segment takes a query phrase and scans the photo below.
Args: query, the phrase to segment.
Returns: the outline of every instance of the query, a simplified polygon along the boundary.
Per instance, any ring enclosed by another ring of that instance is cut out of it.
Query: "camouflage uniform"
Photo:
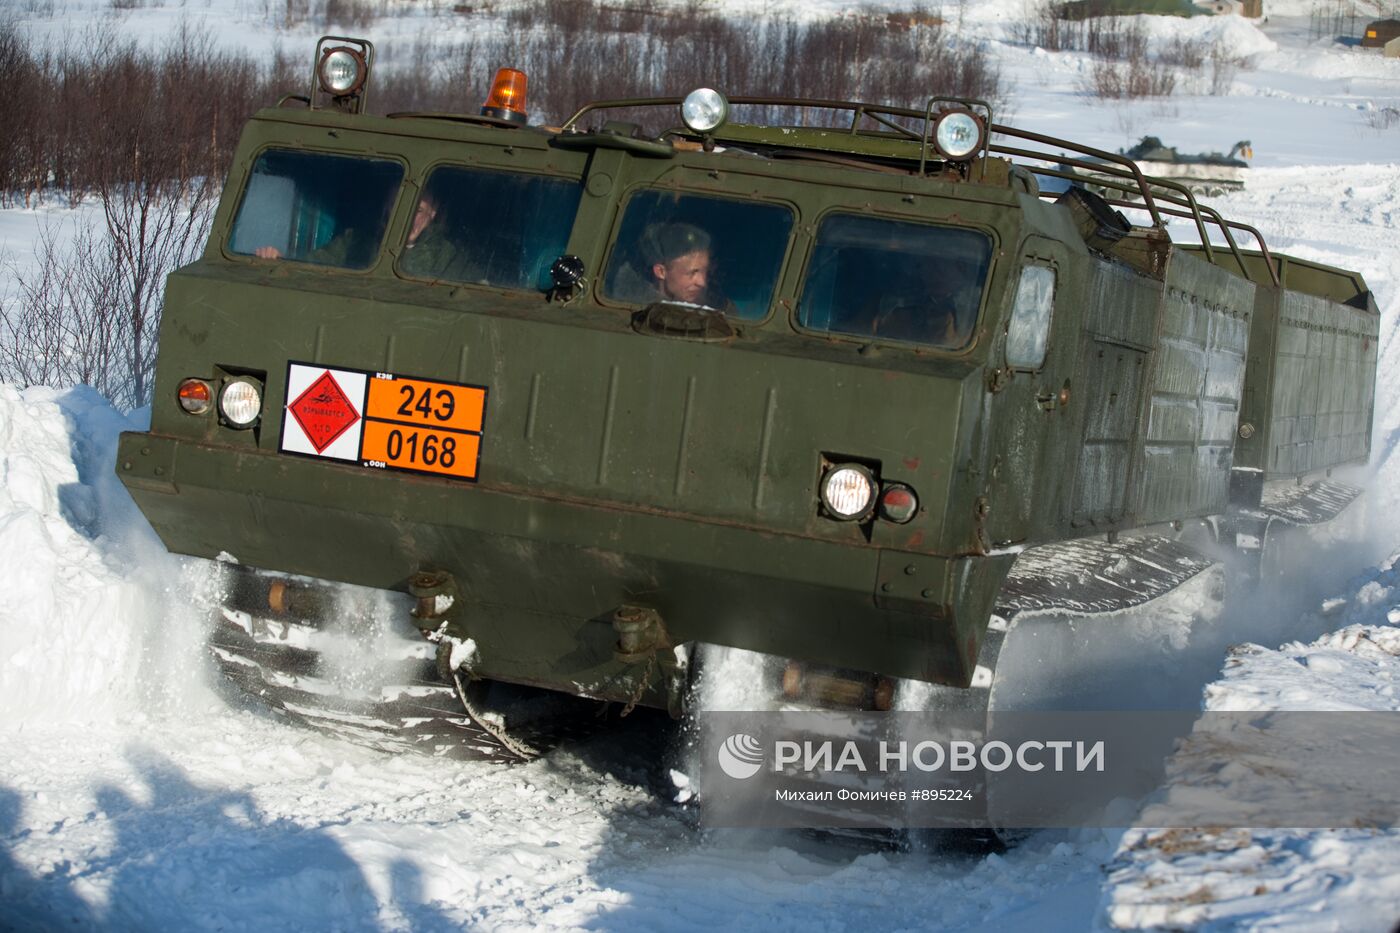
[[[406,244],[402,256],[401,267],[405,273],[419,277],[460,281],[474,281],[481,278],[481,271],[471,262],[466,250],[447,236],[440,224],[426,228],[414,243]]]

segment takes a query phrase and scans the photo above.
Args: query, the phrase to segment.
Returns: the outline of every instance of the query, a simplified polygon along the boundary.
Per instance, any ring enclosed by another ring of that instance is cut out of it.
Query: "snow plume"
[[[0,563],[7,592],[0,604],[0,706],[7,711],[0,729],[22,729],[45,723],[115,721],[142,711],[169,689],[172,677],[197,668],[175,658],[197,633],[170,616],[176,601],[165,598],[164,584],[187,588],[181,564],[166,554],[111,470],[118,432],[140,428],[140,416],[124,418],[91,389],[21,391],[0,385]]]
[[[332,585],[334,618],[326,620],[327,627],[343,636],[318,640],[327,669],[322,673],[350,695],[377,696],[382,685],[393,684],[405,658],[419,657],[431,648],[409,623],[411,599],[405,594],[344,584]]]
[[[1108,869],[1101,919],[1113,929],[1300,930],[1384,930],[1394,926],[1400,882],[1393,869],[1400,856],[1400,835],[1393,830],[1351,829],[1316,830],[1175,828],[1129,830]],[[1250,644],[1232,648],[1221,679],[1206,689],[1205,708],[1210,711],[1326,710],[1331,711],[1400,711],[1395,687],[1400,670],[1400,572],[1396,554],[1379,567],[1355,579],[1345,596],[1326,601],[1321,611],[1334,623],[1354,623],[1309,643],[1291,642],[1276,650]]]
[[[1333,629],[1308,645],[1296,640],[1273,650],[1252,643],[1232,647],[1220,680],[1206,688],[1204,705],[1207,710],[1275,710],[1282,709],[1379,711],[1400,711],[1395,684],[1400,677],[1400,566],[1400,551],[1380,565],[1354,578],[1345,595],[1326,600],[1314,615],[1313,627],[1322,630]]]

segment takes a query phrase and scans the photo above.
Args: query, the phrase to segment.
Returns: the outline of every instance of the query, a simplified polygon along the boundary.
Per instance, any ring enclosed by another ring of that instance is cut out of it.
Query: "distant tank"
[[[1144,173],[1184,184],[1194,193],[1215,196],[1243,188],[1249,159],[1253,157],[1252,145],[1248,140],[1237,141],[1225,155],[1218,152],[1190,154],[1180,154],[1176,148],[1165,146],[1157,136],[1146,136],[1135,146],[1122,153],[1135,161]]]
[[[1172,185],[1152,184],[1154,195],[1173,194],[1177,185],[1183,186],[1194,195],[1216,197],[1243,189],[1248,162],[1243,160],[1253,157],[1252,144],[1246,140],[1237,141],[1226,154],[1212,153],[1182,154],[1174,147],[1165,146],[1157,136],[1145,136],[1131,149],[1120,150],[1120,154],[1132,160],[1151,182],[1164,181]],[[1070,175],[1087,176],[1087,187],[1098,194],[1137,200],[1136,193],[1130,190],[1121,193],[1093,183],[1100,181],[1110,181],[1117,176],[1111,171],[1102,174],[1092,169],[1084,172],[1061,164],[1060,169]],[[1106,160],[1092,159],[1087,161],[1110,165]]]

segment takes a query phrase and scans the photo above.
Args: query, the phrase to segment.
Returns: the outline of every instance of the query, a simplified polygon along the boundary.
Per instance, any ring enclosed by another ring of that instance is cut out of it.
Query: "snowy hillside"
[[[1389,930],[1400,917],[1400,834],[1393,831],[1044,831],[1006,854],[890,851],[800,835],[703,832],[661,789],[648,745],[631,732],[514,767],[388,756],[321,737],[232,705],[219,693],[201,646],[208,619],[197,608],[208,568],[166,554],[112,473],[117,432],[141,429],[143,414],[118,414],[90,390],[0,389],[0,739],[0,929],[238,930],[657,929],[906,929],[1075,931],[1109,929]],[[1306,577],[1268,603],[1253,645],[1215,651],[1203,680],[1188,683],[1207,709],[1400,709],[1400,565],[1400,434],[1400,128],[1374,129],[1367,114],[1400,104],[1400,62],[1307,40],[1307,2],[1269,3],[1272,21],[1262,28],[1241,20],[1150,21],[1149,28],[1219,36],[1251,58],[1226,97],[1177,95],[1164,101],[1106,104],[1078,92],[1086,58],[1014,45],[1012,25],[1026,8],[1021,0],[944,6],[944,12],[996,55],[1012,85],[1011,121],[1116,150],[1151,132],[1186,151],[1226,150],[1236,139],[1251,138],[1257,156],[1245,190],[1218,201],[1226,214],[1261,228],[1278,251],[1363,271],[1383,311],[1373,470],[1359,544],[1315,542]],[[315,28],[281,29],[275,4],[214,0],[178,4],[149,0],[120,15],[123,30],[157,41],[186,18],[211,23],[220,42],[251,49],[311,50]],[[447,4],[389,3],[405,15],[362,30],[386,48],[429,32],[443,42],[477,28]],[[109,10],[107,0],[56,0],[16,11],[23,28],[56,39]],[[0,252],[23,265],[39,226],[66,214],[51,204],[38,211],[0,211]],[[734,12],[840,10],[846,5],[719,0]]]

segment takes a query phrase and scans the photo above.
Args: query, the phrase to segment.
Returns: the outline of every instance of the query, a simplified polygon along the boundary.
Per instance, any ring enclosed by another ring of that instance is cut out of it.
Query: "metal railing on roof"
[[[729,98],[730,105],[796,109],[804,115],[808,109],[850,113],[847,133],[861,135],[861,122],[867,119],[903,138],[919,144],[918,172],[926,172],[933,121],[942,110],[935,110],[937,104],[952,104],[985,111],[986,132],[979,153],[983,172],[989,152],[1092,170],[1097,176],[1090,183],[1140,197],[1141,204],[1123,198],[1107,200],[1114,205],[1146,210],[1155,228],[1165,228],[1164,214],[1193,220],[1208,261],[1218,263],[1207,229],[1207,220],[1220,229],[1242,274],[1248,277],[1245,261],[1230,230],[1247,231],[1257,242],[1274,285],[1279,285],[1278,272],[1262,235],[1253,226],[1226,220],[1212,208],[1201,206],[1187,187],[1167,179],[1146,176],[1132,158],[1058,137],[993,122],[992,108],[985,100],[932,96],[923,109],[851,101],[789,97],[740,96]],[[603,110],[666,107],[678,108],[683,99],[678,97],[620,99],[589,102],[564,121],[560,132],[577,132],[577,123],[586,115]],[[1059,169],[1022,164],[1024,168],[1038,175],[1066,178],[1083,183],[1086,177]],[[991,141],[995,135],[1060,150],[1056,152],[1040,151]],[[899,118],[919,122],[922,132],[898,122]],[[803,125],[812,128],[832,129],[832,124]],[[1179,192],[1175,195],[1162,193],[1161,189]],[[1158,200],[1176,207],[1160,207]],[[1079,155],[1066,156],[1066,150]]]

